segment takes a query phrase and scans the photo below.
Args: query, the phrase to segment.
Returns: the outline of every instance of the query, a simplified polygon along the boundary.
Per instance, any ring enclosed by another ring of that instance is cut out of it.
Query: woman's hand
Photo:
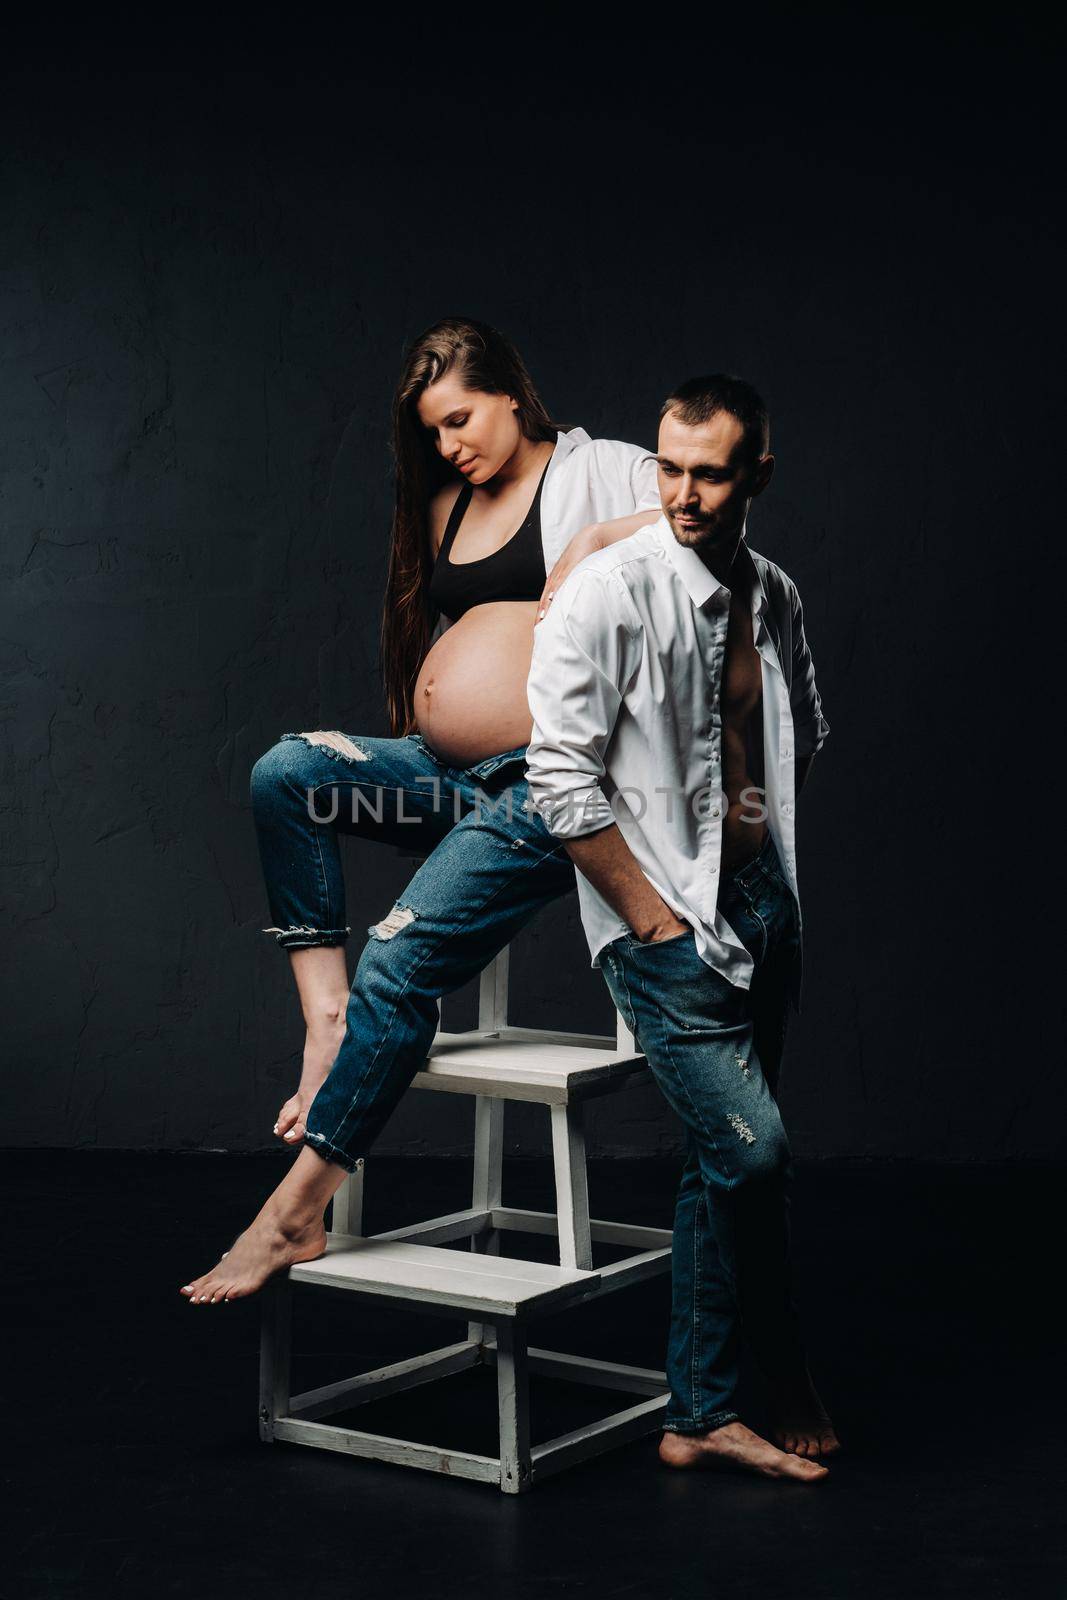
[[[549,574],[539,602],[538,622],[546,615],[548,607],[564,580],[578,564],[595,551],[630,536],[643,527],[658,520],[662,513],[658,510],[648,509],[606,522],[588,525],[573,536]]]
[[[539,603],[537,621],[542,620],[551,602],[564,580],[573,569],[590,554],[603,547],[605,543],[599,525],[592,524],[583,528],[571,538],[548,575]]]

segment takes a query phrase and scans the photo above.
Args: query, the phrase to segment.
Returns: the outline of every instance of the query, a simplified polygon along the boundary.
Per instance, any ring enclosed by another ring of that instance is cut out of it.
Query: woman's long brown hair
[[[431,498],[438,489],[461,476],[441,458],[416,413],[417,400],[425,389],[451,371],[469,388],[516,399],[516,416],[523,434],[530,440],[555,440],[557,431],[517,350],[505,336],[486,324],[463,318],[446,318],[427,330],[408,349],[394,399],[392,416],[395,469],[395,499],[388,575],[380,639],[382,676],[392,737],[399,737],[416,730],[413,708],[413,688],[439,616],[427,597],[433,561],[428,512]]]

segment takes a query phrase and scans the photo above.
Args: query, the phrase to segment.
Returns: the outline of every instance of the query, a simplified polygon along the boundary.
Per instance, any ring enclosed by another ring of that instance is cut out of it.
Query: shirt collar
[[[577,446],[590,442],[590,436],[582,427],[576,427],[566,431],[558,430],[552,455],[549,460],[544,479],[546,487],[554,479],[561,462],[573,452]]]
[[[662,516],[650,531],[656,536],[686,588],[695,606],[701,607],[718,591],[725,588],[693,550],[679,543],[666,516]],[[741,548],[742,558],[747,560],[754,578],[753,593],[753,612],[757,617],[764,611],[767,602],[761,579],[747,543],[743,537]]]
[[[574,427],[567,431],[557,431],[556,442],[550,464],[554,465],[571,453],[579,445],[590,442],[590,436],[584,428]]]

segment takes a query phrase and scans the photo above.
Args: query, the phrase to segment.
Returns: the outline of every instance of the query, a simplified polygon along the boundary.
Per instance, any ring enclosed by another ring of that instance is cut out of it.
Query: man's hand
[[[690,930],[687,923],[678,919],[639,867],[617,824],[613,824],[589,834],[564,840],[565,847],[574,864],[630,928],[640,943],[647,944],[661,942]]]
[[[662,942],[691,931],[690,925],[678,919],[662,900],[663,915],[650,932],[640,932],[635,929],[635,936],[641,944],[650,944]]]

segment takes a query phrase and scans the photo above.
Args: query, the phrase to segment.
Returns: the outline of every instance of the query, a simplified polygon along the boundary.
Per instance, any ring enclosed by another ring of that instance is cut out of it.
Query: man
[[[785,572],[746,546],[746,515],[774,471],[766,409],[754,388],[735,378],[717,374],[683,383],[662,407],[657,456],[663,515],[657,522],[580,563],[537,625],[528,691],[534,731],[526,755],[530,800],[577,867],[582,921],[593,959],[688,1135],[688,1157],[677,1198],[667,1371],[670,1393],[659,1457],[674,1468],[734,1463],[774,1477],[820,1480],[839,1442],[810,1380],[790,1289],[787,1214],[790,1153],[775,1098],[789,1000],[800,1001],[800,916],[795,863],[794,801],[827,734],[795,587]],[[741,1323],[769,1384],[775,1446],[744,1425],[734,1406]]]

